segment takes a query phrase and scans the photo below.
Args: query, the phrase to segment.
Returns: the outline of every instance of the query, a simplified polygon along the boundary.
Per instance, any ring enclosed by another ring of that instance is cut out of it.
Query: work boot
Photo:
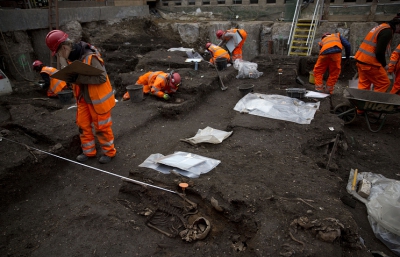
[[[88,156],[82,153],[83,154],[78,155],[76,158],[76,160],[80,162],[84,162],[88,160],[90,158]]]
[[[102,164],[106,164],[110,162],[112,158],[113,157],[111,157],[104,155],[100,157],[99,162]]]

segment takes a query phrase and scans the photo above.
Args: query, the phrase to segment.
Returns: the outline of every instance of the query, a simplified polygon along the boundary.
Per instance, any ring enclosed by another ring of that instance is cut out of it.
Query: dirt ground
[[[375,237],[368,222],[365,205],[350,198],[345,189],[351,168],[381,174],[388,178],[399,179],[399,114],[388,115],[385,125],[378,133],[370,132],[363,116],[348,125],[331,112],[332,107],[347,101],[342,94],[354,72],[354,62],[344,68],[331,102],[328,98],[323,100],[310,125],[303,125],[236,112],[232,109],[242,96],[237,87],[244,84],[254,84],[254,93],[286,95],[286,88],[303,87],[295,82],[297,70],[309,91],[314,89],[308,81],[308,73],[315,63],[316,57],[303,58],[269,55],[262,55],[254,59],[263,75],[257,79],[236,79],[237,71],[231,66],[219,73],[228,90],[222,92],[216,70],[203,61],[196,72],[193,64],[185,63],[186,52],[167,52],[168,48],[181,46],[177,40],[160,38],[150,22],[129,21],[118,25],[84,27],[85,38],[103,50],[103,54],[110,77],[116,90],[117,99],[121,100],[126,85],[133,84],[139,75],[149,70],[176,70],[183,78],[183,84],[177,93],[167,102],[148,95],[142,102],[119,101],[112,113],[117,155],[110,164],[102,165],[95,159],[90,159],[84,166],[71,162],[80,152],[78,130],[74,123],[76,108],[69,108],[72,104],[62,105],[58,99],[49,99],[30,82],[13,82],[15,87],[12,95],[0,97],[0,132],[3,139],[0,143],[1,227],[0,256],[9,256],[238,256],[373,256],[372,251],[382,252],[389,256],[396,256]],[[151,169],[138,167],[149,155],[157,153],[166,155],[181,151],[221,160],[217,167],[195,179],[178,176],[173,173],[166,175]],[[194,136],[198,130],[207,126],[234,133],[220,144],[192,145],[179,140]],[[212,226],[207,236],[202,240],[184,241],[179,232],[202,216]],[[187,182],[186,201],[178,194],[151,187],[145,187],[124,181],[118,175],[181,193],[178,183]],[[23,144],[54,154],[46,154],[28,147]],[[277,70],[283,69],[284,74],[280,79]],[[147,225],[152,224],[165,233]],[[335,139],[338,143],[334,150]]]

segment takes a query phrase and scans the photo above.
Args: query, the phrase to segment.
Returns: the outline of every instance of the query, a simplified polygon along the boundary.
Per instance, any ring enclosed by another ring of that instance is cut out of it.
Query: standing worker
[[[70,75],[66,82],[73,83],[73,89],[77,104],[77,111],[76,122],[79,128],[80,134],[81,145],[83,152],[75,158],[80,162],[85,162],[90,157],[96,157],[96,151],[95,138],[92,129],[92,123],[94,126],[97,138],[100,143],[102,150],[102,155],[98,161],[103,164],[109,163],[116,154],[116,150],[114,146],[114,136],[111,128],[112,124],[111,110],[115,105],[115,100],[111,84],[104,66],[104,62],[95,48],[86,42],[75,43],[71,41],[66,33],[60,30],[51,30],[46,37],[46,44],[51,51],[53,56],[56,54],[60,61],[62,68],[72,62],[77,60],[103,71],[102,75],[92,76],[83,75],[78,72]]]
[[[374,84],[374,91],[381,92],[386,92],[390,85],[390,81],[387,74],[388,67],[386,63],[385,53],[390,45],[394,33],[400,33],[400,16],[399,14],[390,21],[379,25],[373,28],[365,37],[356,53],[355,58],[357,60],[357,64],[359,78],[358,89],[367,90],[371,90],[371,84]]]
[[[139,77],[139,78],[135,83],[139,85],[143,85],[143,92],[146,94],[150,94],[166,100],[170,100],[170,94],[175,93],[178,89],[181,84],[181,76],[177,73],[173,71],[166,73],[162,71],[150,71]],[[127,100],[130,99],[129,92],[126,92],[123,97],[123,100]]]
[[[219,29],[216,33],[216,37],[221,40],[222,40],[218,45],[218,46],[222,46],[222,45],[227,43],[231,38],[233,38],[235,47],[231,54],[232,56],[232,60],[234,61],[237,59],[243,60],[242,51],[242,49],[247,37],[247,34],[245,30],[241,29],[231,29],[229,30],[224,31]],[[234,34],[239,33],[242,39],[239,43],[236,35]]]
[[[393,84],[393,86],[390,92],[391,93],[400,95],[400,43],[392,53],[390,59],[390,61],[388,67],[388,73],[393,73],[395,80]]]
[[[227,59],[227,62],[230,62],[230,56],[228,52],[226,50],[219,46],[215,45],[211,43],[207,43],[206,45],[206,49],[210,52],[211,56],[210,62],[215,65],[214,60],[216,60],[218,58],[223,58]]]
[[[49,77],[58,71],[56,68],[45,66],[44,65],[40,60],[37,60],[33,62],[33,69],[37,72],[39,72],[42,78],[45,83],[43,89],[47,90],[47,96],[50,97],[57,97],[58,92],[59,92],[65,89],[68,89],[67,83],[64,81]]]
[[[313,69],[315,82],[315,91],[321,92],[328,93],[332,95],[334,90],[335,85],[339,77],[341,71],[342,53],[343,47],[345,48],[346,62],[348,62],[350,56],[351,50],[351,46],[349,42],[342,36],[338,33],[330,34],[332,33],[324,33],[321,38],[321,42],[319,44],[320,50],[318,59]],[[323,75],[328,68],[329,70],[329,75],[328,79],[326,83],[326,89],[323,83]]]

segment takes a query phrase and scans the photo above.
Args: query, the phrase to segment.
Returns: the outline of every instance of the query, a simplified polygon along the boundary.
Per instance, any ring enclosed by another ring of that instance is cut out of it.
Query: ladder
[[[314,11],[311,19],[299,19],[301,8],[302,0],[297,0],[297,2],[290,33],[288,43],[288,56],[292,55],[301,56],[310,56],[311,54],[313,44],[317,27],[321,16],[322,7],[323,0],[316,0]]]
[[[48,17],[49,31],[56,30],[54,29],[59,29],[59,15],[58,4],[58,0],[48,0]],[[58,58],[54,57],[50,52],[50,66],[55,67],[58,69],[60,69],[60,64],[58,60]]]

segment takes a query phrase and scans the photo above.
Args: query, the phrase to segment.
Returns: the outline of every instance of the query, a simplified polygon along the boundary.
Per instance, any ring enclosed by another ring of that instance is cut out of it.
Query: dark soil
[[[147,20],[134,26],[129,22],[118,25],[118,35],[110,32],[116,29],[109,25],[106,31],[95,26],[84,29],[88,40],[101,49],[118,99],[122,98],[126,86],[135,82],[138,76],[149,70],[174,70],[180,73],[184,84],[168,102],[148,95],[141,103],[119,101],[113,111],[113,126],[117,155],[110,164],[100,165],[95,157],[82,165],[71,161],[80,153],[78,130],[74,123],[76,108],[68,109],[73,104],[61,105],[58,99],[49,99],[31,83],[14,83],[14,94],[0,98],[1,130],[0,153],[1,217],[0,256],[7,256],[243,256],[372,256],[371,251],[380,251],[390,256],[395,255],[375,237],[369,225],[365,206],[359,202],[352,202],[345,190],[350,170],[357,167],[360,172],[373,172],[398,180],[400,114],[388,115],[385,125],[378,133],[370,132],[363,116],[348,125],[331,112],[334,106],[347,101],[341,94],[354,73],[354,62],[344,69],[331,100],[321,100],[321,105],[310,125],[304,125],[239,113],[232,109],[242,96],[237,87],[243,84],[253,84],[255,93],[286,95],[286,88],[303,87],[295,82],[297,71],[308,90],[313,90],[313,85],[308,83],[308,73],[316,62],[316,57],[259,56],[253,60],[264,75],[257,79],[236,79],[237,71],[232,66],[219,73],[229,90],[221,91],[218,77],[214,68],[202,62],[197,72],[193,64],[185,63],[186,52],[167,52],[168,47],[179,47],[180,43],[171,38],[157,38],[156,33],[143,32],[142,26],[153,27]],[[150,155],[157,153],[168,155],[177,151],[185,151],[222,161],[217,167],[195,180],[171,174],[165,175],[151,169],[137,167]],[[234,132],[220,144],[202,144],[194,146],[179,140],[194,136],[198,130],[207,127]],[[187,242],[177,233],[183,230],[183,223],[191,224],[198,217],[205,217],[211,223],[211,230],[205,239]],[[183,200],[178,194],[121,180],[118,175],[181,193],[178,183],[187,182],[186,196],[196,207]],[[150,221],[168,233],[170,237],[146,225]],[[330,229],[341,232],[331,241],[326,238]],[[283,68],[284,75],[279,79],[278,68]],[[123,33],[131,27],[133,32]],[[47,152],[43,153],[27,146]],[[334,150],[335,139],[338,143]]]

